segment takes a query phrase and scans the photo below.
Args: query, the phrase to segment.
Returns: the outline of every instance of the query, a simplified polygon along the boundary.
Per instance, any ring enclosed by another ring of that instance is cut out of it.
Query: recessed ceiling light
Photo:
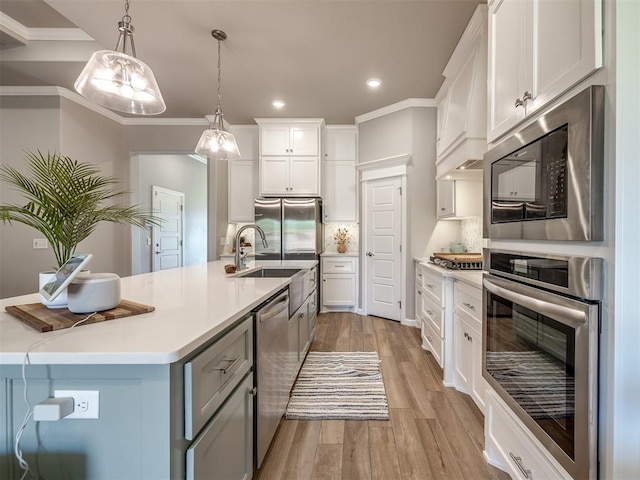
[[[284,107],[285,106],[285,102],[281,100],[274,100],[272,103],[273,107],[280,109]]]
[[[380,79],[376,78],[370,78],[372,79],[368,79],[366,83],[367,83],[368,86],[373,89],[378,88],[381,84],[382,83]]]

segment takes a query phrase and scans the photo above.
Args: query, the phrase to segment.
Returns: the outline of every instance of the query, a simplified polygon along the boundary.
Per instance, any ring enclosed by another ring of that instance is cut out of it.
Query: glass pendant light
[[[195,149],[196,153],[216,159],[225,160],[231,160],[240,158],[240,153],[234,136],[224,126],[224,119],[221,102],[221,42],[227,39],[226,33],[220,30],[214,30],[210,33],[218,42],[218,61],[217,65],[218,73],[217,100],[217,106],[213,121],[210,125],[209,129],[203,132]]]
[[[151,69],[143,62],[136,58],[135,46],[133,37],[135,31],[128,13],[129,7],[129,0],[125,0],[125,14],[118,23],[119,37],[114,50],[101,50],[94,53],[84,68],[74,84],[75,89],[84,97],[96,103],[111,109],[127,113],[142,115],[150,115],[159,114],[165,111],[166,107],[153,73]],[[132,54],[126,53],[129,48]]]

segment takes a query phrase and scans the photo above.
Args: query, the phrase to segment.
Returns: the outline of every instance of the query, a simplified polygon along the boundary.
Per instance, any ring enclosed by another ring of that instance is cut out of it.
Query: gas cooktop
[[[482,270],[483,266],[482,259],[482,255],[479,253],[434,253],[434,255],[429,258],[431,262],[440,267],[453,270]]]

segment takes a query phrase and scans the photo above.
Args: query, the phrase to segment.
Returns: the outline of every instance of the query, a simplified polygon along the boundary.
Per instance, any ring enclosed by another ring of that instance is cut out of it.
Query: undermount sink
[[[297,269],[287,268],[283,269],[275,268],[262,268],[260,269],[254,270],[247,273],[240,273],[235,276],[239,277],[260,278],[276,278],[291,277],[301,271],[301,269]]]

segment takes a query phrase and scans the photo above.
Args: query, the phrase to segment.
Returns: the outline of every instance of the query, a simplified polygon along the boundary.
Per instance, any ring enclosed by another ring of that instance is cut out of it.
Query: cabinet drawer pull
[[[343,268],[346,266],[344,265],[334,265],[334,268]]]
[[[433,311],[426,310],[426,312],[431,318],[433,315]]]
[[[423,293],[420,291],[418,291],[418,294],[420,295]]]
[[[425,286],[431,289],[433,289],[433,284],[426,284]]]
[[[239,355],[236,359],[226,359],[222,360],[222,363],[227,364],[226,368],[223,367],[222,364],[212,370],[216,370],[221,371],[226,375],[243,357],[243,355]]]
[[[421,279],[422,279],[423,275],[422,274],[418,274],[417,277]]]
[[[464,302],[463,301],[463,305],[469,309],[475,311],[475,306],[471,304]]]
[[[510,451],[509,455],[512,459],[523,475],[526,479],[530,479],[531,471],[524,468],[521,457],[517,456],[516,456],[511,452]]]

